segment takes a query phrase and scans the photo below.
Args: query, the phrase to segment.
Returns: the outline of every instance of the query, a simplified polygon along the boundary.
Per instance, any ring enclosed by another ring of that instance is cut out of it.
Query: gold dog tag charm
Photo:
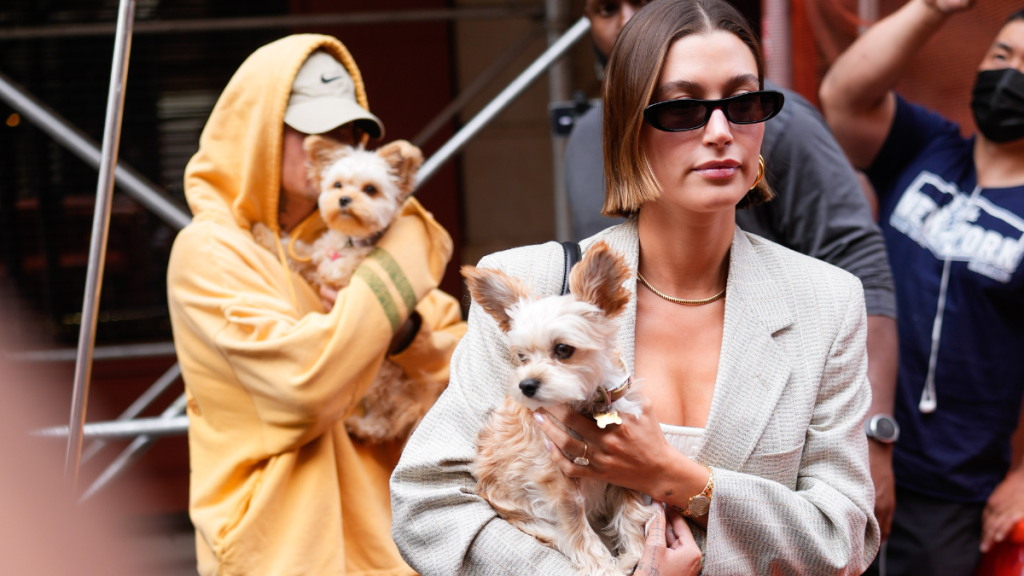
[[[608,412],[596,413],[595,412],[594,417],[599,428],[603,429],[610,425],[620,425],[622,422],[621,418],[616,410],[612,410]]]

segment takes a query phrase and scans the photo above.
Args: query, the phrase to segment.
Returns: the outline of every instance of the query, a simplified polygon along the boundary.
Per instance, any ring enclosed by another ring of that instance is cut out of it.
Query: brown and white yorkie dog
[[[616,576],[631,573],[642,555],[645,541],[645,525],[653,516],[651,508],[645,506],[640,493],[593,479],[575,479],[565,476],[552,459],[544,443],[545,436],[531,411],[562,404],[580,413],[601,415],[612,423],[621,416],[640,416],[641,399],[617,350],[618,318],[630,299],[624,283],[631,275],[624,261],[603,242],[597,242],[571,272],[569,295],[535,298],[521,281],[498,271],[468,267],[462,268],[474,301],[496,320],[519,360],[504,403],[493,411],[477,439],[477,453],[472,470],[477,482],[477,494],[489,502],[503,519],[567,556],[582,576]],[[608,538],[613,550],[605,546],[597,532]],[[566,455],[571,460],[581,455]]]
[[[416,186],[416,173],[423,161],[422,153],[418,148],[403,140],[394,141],[374,151],[342,144],[329,138],[313,135],[303,140],[310,180],[319,192],[318,203],[320,215],[329,228],[310,244],[297,239],[292,241],[288,251],[290,266],[316,288],[324,287],[337,290],[347,287],[356,269],[375,248],[375,244],[402,210],[402,205]],[[377,443],[406,438],[441,394],[446,383],[414,380],[405,375],[400,367],[385,359],[374,381],[357,408],[357,413],[346,420],[346,428],[351,435],[366,442]],[[275,252],[274,239],[269,229],[258,223],[252,230],[257,242]]]

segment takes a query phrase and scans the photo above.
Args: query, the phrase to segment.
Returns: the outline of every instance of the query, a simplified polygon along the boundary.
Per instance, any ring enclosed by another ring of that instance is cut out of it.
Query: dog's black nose
[[[348,206],[352,201],[351,197],[347,196],[344,196],[340,197],[339,202],[340,207],[344,208]]]
[[[535,394],[541,383],[540,381],[534,378],[530,378],[524,380],[519,383],[519,387],[523,394],[527,397],[532,398]]]

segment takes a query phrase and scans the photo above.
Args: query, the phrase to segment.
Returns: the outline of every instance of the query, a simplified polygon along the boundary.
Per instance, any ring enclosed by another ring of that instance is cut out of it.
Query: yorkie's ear
[[[529,292],[520,280],[497,270],[482,269],[471,266],[462,266],[461,271],[462,275],[466,278],[468,287],[473,300],[478,304],[497,321],[501,330],[506,332],[511,329],[511,319],[507,310],[522,299],[529,298]]]
[[[623,259],[603,242],[599,241],[588,250],[582,260],[571,272],[569,281],[571,293],[578,299],[597,306],[606,315],[610,317],[619,314],[629,301],[629,291],[622,285],[632,274]]]
[[[319,135],[311,135],[304,138],[303,145],[307,159],[308,175],[319,192],[321,174],[324,168],[351,153],[353,149],[352,147],[341,143],[331,138]]]
[[[404,140],[397,140],[380,148],[376,151],[389,165],[392,173],[396,178],[403,197],[408,196],[416,186],[416,173],[424,161],[422,153],[419,148]]]

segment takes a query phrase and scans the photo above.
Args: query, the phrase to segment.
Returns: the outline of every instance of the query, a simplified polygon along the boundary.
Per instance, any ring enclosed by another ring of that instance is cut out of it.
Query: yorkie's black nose
[[[534,378],[529,378],[524,380],[519,383],[519,387],[523,394],[527,397],[532,398],[535,394],[541,383],[540,381]]]
[[[344,196],[340,197],[339,202],[340,207],[344,208],[351,204],[352,200],[351,197],[347,196]]]

